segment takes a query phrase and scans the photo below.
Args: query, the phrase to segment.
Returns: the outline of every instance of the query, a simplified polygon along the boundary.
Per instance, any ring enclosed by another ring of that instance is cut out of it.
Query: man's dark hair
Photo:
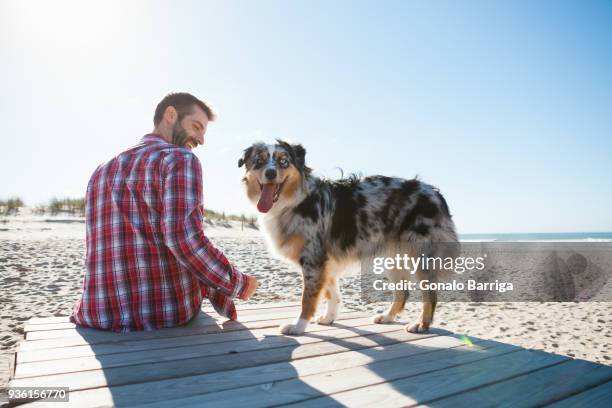
[[[186,115],[192,112],[193,105],[200,107],[206,114],[209,121],[215,121],[216,116],[212,109],[204,102],[189,93],[181,93],[171,93],[164,97],[159,103],[156,108],[154,116],[154,125],[157,126],[161,121],[164,113],[168,106],[172,106],[176,109],[179,121]]]

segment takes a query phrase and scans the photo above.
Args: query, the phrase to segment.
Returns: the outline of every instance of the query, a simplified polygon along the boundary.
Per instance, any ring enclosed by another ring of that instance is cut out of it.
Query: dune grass
[[[85,198],[74,198],[66,197],[62,198],[54,197],[50,199],[47,205],[37,205],[32,208],[34,214],[39,215],[51,214],[51,216],[64,215],[78,216],[85,217]],[[241,222],[242,226],[248,226],[256,229],[256,219],[253,215],[248,217],[243,214],[239,215],[231,214],[227,215],[224,211],[220,212],[209,209],[204,209],[204,219],[217,223],[227,223],[230,221],[236,221]],[[0,200],[0,215],[15,215],[19,213],[19,209],[25,206],[22,199],[18,197],[11,197],[11,198]]]
[[[224,212],[219,212],[209,209],[204,209],[204,219],[206,219],[215,222],[226,223],[229,221],[237,221],[241,222],[242,226],[247,225],[252,228],[256,228],[256,218],[253,216],[247,217],[243,214],[239,215],[233,215],[235,214],[228,215]]]
[[[0,215],[14,215],[19,213],[19,209],[24,206],[23,201],[18,197],[12,197],[5,200],[0,200]]]
[[[53,197],[50,201],[47,208],[51,215],[66,214],[77,216],[84,216],[85,212],[85,202],[84,198],[61,198]]]

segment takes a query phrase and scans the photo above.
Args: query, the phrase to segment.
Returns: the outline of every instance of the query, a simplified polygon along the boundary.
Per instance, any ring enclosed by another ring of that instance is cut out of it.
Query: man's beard
[[[186,147],[187,142],[189,138],[189,137],[186,131],[182,126],[178,120],[174,125],[172,131],[172,143],[181,147]]]

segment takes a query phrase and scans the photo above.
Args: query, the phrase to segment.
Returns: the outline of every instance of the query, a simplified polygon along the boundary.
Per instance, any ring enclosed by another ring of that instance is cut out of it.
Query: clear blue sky
[[[0,117],[2,144],[0,159],[0,197],[20,196],[30,205],[45,202],[52,196],[82,196],[94,168],[151,131],[154,106],[169,91],[188,91],[211,102],[219,113],[219,119],[208,128],[206,145],[196,150],[204,166],[205,206],[230,213],[255,213],[243,195],[236,163],[241,151],[256,140],[272,141],[277,136],[305,144],[308,162],[321,176],[338,177],[339,170],[420,178],[441,188],[447,198],[460,233],[513,232],[612,231],[612,5],[610,1],[537,1],[397,2],[333,1],[116,2],[0,1]]]

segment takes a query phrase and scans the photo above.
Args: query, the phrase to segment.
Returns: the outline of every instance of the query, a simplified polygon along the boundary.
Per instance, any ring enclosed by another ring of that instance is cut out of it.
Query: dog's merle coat
[[[261,187],[264,183],[274,183],[280,190],[278,200],[266,214],[260,214],[260,222],[271,246],[282,255],[301,266],[304,280],[302,314],[295,324],[283,327],[283,332],[289,334],[301,334],[312,317],[320,294],[324,294],[328,299],[328,311],[318,322],[329,324],[336,318],[340,301],[337,286],[337,277],[343,264],[401,250],[415,254],[432,243],[458,241],[446,201],[437,189],[416,179],[408,180],[377,175],[361,179],[355,176],[333,181],[315,177],[305,163],[305,149],[300,145],[294,145],[278,140],[276,145],[255,144],[247,149],[237,165],[245,165],[247,173],[244,180],[249,198],[254,202],[258,201]],[[410,332],[427,330],[432,320],[435,306],[435,293],[425,293],[423,314],[417,323],[409,327]],[[394,303],[386,313],[377,317],[375,321],[380,323],[391,322],[404,307],[406,293],[394,293]],[[277,172],[274,179],[265,178],[266,171],[273,168]],[[403,274],[395,273],[390,280],[399,281]],[[418,275],[431,274],[436,271],[419,271]]]

